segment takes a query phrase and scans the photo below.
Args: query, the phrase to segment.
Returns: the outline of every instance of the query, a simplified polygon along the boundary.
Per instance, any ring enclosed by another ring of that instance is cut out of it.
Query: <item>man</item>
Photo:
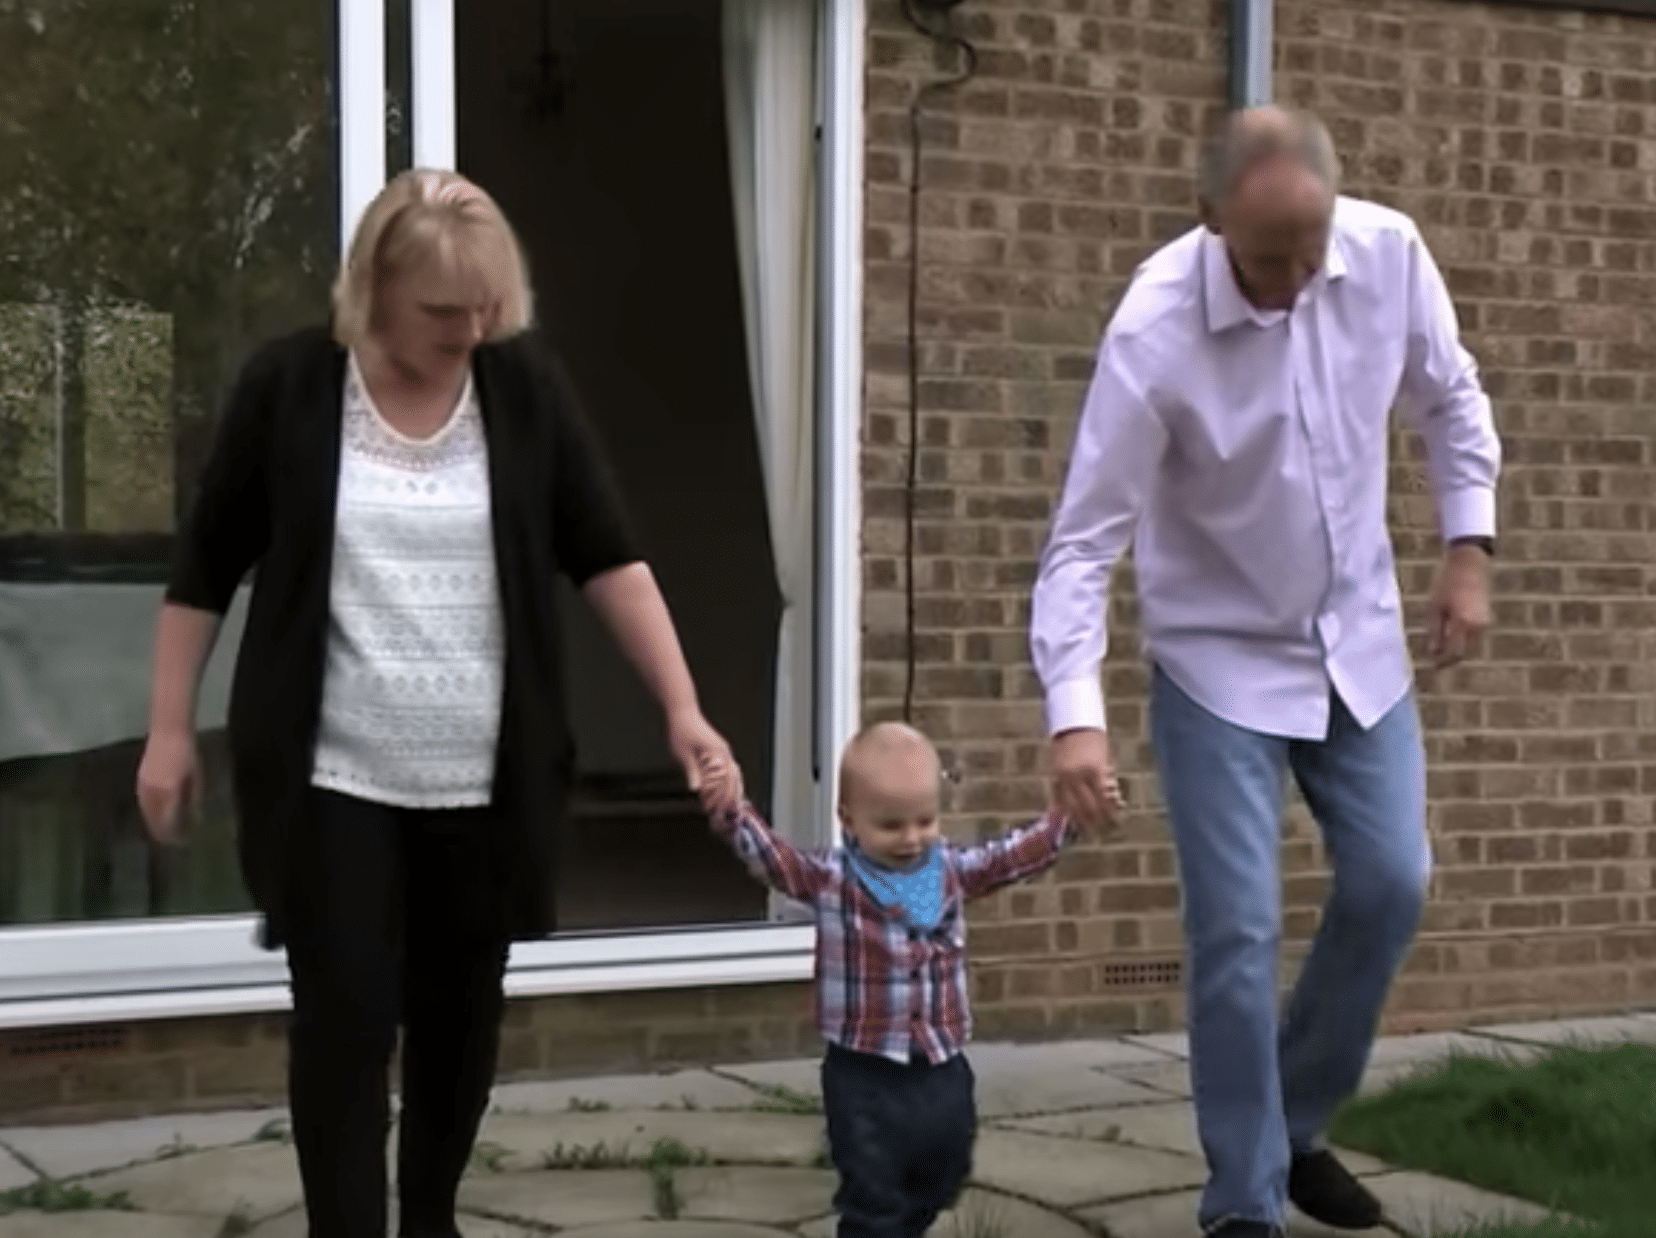
[[[1390,209],[1337,196],[1337,162],[1326,130],[1309,118],[1266,107],[1235,114],[1205,159],[1198,186],[1203,226],[1161,248],[1140,267],[1105,333],[1033,599],[1032,653],[1046,693],[1057,807],[1090,824],[1110,816],[1111,760],[1099,681],[1108,575],[1131,542],[1152,679],[1150,732],[1183,882],[1194,1100],[1210,1174],[1198,1217],[1207,1234],[1232,1238],[1281,1236],[1288,1201],[1323,1224],[1355,1230],[1379,1223],[1380,1205],[1318,1142],[1330,1117],[1360,1082],[1386,992],[1414,934],[1430,874],[1423,750],[1386,518],[1388,414],[1394,406],[1423,436],[1446,550],[1432,599],[1430,639],[1438,666],[1459,662],[1487,624],[1500,444],[1442,279],[1412,222]],[[1312,950],[1279,1030],[1276,977],[1281,918],[1278,854],[1286,774],[1291,771],[1319,824],[1332,859],[1335,882]]]

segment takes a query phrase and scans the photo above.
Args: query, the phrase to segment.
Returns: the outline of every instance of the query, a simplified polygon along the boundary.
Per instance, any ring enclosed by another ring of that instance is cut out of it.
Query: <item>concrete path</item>
[[[463,1193],[466,1238],[523,1238],[539,1233],[608,1238],[832,1238],[834,1176],[826,1162],[815,1061],[790,1061],[652,1075],[500,1087]],[[1188,1096],[1185,1038],[1172,1034],[1028,1046],[974,1046],[982,1121],[973,1186],[933,1233],[945,1238],[1193,1238],[1196,1193],[1204,1177]],[[105,1126],[0,1130],[0,1238],[304,1238],[299,1185],[284,1113],[273,1111],[155,1119]],[[1532,1054],[1567,1039],[1656,1041],[1656,1014],[1562,1024],[1532,1025],[1387,1040],[1378,1046],[1365,1088],[1374,1089],[1451,1052]],[[1419,1237],[1484,1220],[1537,1216],[1538,1208],[1352,1155],[1346,1158],[1387,1204],[1390,1233]],[[1296,1218],[1294,1238],[1324,1238],[1333,1232]]]

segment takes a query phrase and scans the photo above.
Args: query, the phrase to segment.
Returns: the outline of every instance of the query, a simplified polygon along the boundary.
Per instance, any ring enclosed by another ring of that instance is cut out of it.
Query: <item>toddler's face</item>
[[[900,868],[916,862],[939,835],[939,772],[935,755],[925,750],[871,755],[859,770],[850,802],[841,802],[841,821],[864,853],[880,864]]]

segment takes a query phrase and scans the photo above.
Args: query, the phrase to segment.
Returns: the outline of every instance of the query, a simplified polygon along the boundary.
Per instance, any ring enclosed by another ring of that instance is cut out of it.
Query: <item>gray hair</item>
[[[1204,148],[1197,172],[1197,198],[1204,207],[1215,207],[1229,195],[1243,172],[1263,160],[1284,155],[1305,166],[1333,192],[1338,192],[1341,168],[1330,132],[1320,120],[1306,113],[1271,107],[1233,113],[1219,134]]]

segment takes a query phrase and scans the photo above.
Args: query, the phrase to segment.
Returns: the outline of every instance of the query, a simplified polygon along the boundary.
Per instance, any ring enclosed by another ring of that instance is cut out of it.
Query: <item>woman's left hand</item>
[[[682,768],[691,789],[701,795],[704,808],[713,813],[723,813],[740,808],[743,795],[741,774],[728,743],[707,721],[698,709],[691,709],[668,717],[668,743],[675,758]]]

